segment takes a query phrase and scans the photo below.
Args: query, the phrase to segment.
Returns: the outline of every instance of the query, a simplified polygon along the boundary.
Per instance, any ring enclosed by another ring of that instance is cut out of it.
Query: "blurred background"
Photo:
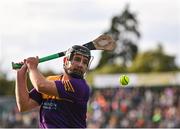
[[[110,34],[116,41],[117,47],[113,52],[97,51],[91,51],[94,58],[86,78],[91,87],[91,96],[88,104],[87,125],[90,128],[118,128],[122,127],[151,128],[176,128],[180,127],[180,42],[180,1],[176,0],[171,1],[167,0],[140,0],[136,1],[130,0],[90,0],[60,0],[8,0],[4,1],[0,1],[0,97],[0,128],[31,128],[38,127],[38,109],[35,109],[31,112],[19,113],[16,105],[14,92],[16,71],[11,69],[11,61],[18,62],[30,56],[37,56],[41,57],[63,51],[76,44],[83,44],[92,40],[102,34]],[[63,72],[62,59],[57,59],[45,63],[39,64],[39,68],[45,76],[56,74]],[[127,74],[130,78],[130,82],[128,86],[124,87],[120,86],[118,79],[121,74]],[[29,80],[28,81],[29,89],[33,88]]]

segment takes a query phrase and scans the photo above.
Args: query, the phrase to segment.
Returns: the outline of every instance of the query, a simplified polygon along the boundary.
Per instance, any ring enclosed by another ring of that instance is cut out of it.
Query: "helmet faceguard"
[[[89,49],[83,46],[75,45],[74,46],[66,51],[66,56],[65,54],[66,61],[64,61],[64,68],[66,73],[71,76],[77,78],[84,78],[84,76],[89,67],[90,62],[91,58],[91,54]],[[83,73],[78,73],[75,71],[69,68],[72,66],[72,60],[75,54],[81,55],[87,57],[88,59],[87,70]]]

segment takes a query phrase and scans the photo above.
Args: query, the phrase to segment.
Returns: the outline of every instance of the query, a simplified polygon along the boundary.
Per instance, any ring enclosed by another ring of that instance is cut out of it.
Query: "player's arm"
[[[32,83],[34,87],[38,92],[43,93],[45,94],[59,97],[56,86],[54,81],[50,81],[45,78],[40,72],[37,68],[38,62],[38,58],[31,57],[27,59],[26,63],[28,67],[29,72],[29,76]]]
[[[19,111],[22,112],[28,111],[38,106],[38,103],[29,97],[29,93],[27,87],[27,76],[26,74],[27,70],[27,66],[25,65],[23,65],[22,68],[17,71],[16,82],[15,91],[16,101]]]

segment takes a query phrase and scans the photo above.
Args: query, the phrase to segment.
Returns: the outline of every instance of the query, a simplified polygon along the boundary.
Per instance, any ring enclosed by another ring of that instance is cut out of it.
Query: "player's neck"
[[[62,79],[62,81],[70,80],[70,78],[71,78],[68,74],[64,73]]]

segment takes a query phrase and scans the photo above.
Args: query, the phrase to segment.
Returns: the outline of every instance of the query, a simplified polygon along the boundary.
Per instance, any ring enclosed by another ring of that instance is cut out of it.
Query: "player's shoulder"
[[[60,80],[62,79],[62,75],[52,75],[47,77],[46,78],[46,79],[51,81]]]

